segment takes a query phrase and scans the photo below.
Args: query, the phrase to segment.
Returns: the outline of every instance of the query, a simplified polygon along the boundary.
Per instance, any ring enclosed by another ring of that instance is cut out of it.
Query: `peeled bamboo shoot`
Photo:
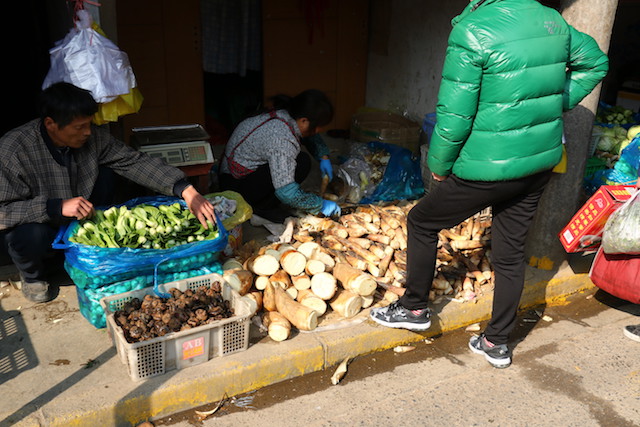
[[[294,249],[290,249],[282,253],[280,259],[280,264],[283,270],[289,274],[295,276],[303,273],[307,261],[305,256],[301,253]]]
[[[299,292],[298,296],[297,301],[301,304],[308,307],[317,312],[318,316],[321,316],[325,314],[327,309],[327,302],[317,296],[309,290]]]
[[[275,273],[280,267],[278,260],[272,256],[267,254],[263,254],[249,258],[246,263],[246,269],[253,272],[257,275],[269,276]]]
[[[333,270],[333,274],[336,279],[339,280],[344,288],[353,292],[359,295],[371,295],[375,292],[377,285],[372,276],[357,269],[347,264],[341,263],[337,263]]]
[[[293,286],[300,291],[301,290],[309,289],[311,285],[311,282],[309,276],[305,274],[303,274],[296,276],[292,276],[291,279]]]
[[[275,311],[277,310],[275,298],[275,288],[282,289],[278,286],[275,286],[268,282],[265,287],[263,293],[263,306],[266,311]]]
[[[314,275],[311,279],[311,291],[319,297],[324,300],[328,300],[332,298],[335,294],[337,290],[337,286],[336,279],[332,274],[325,272]]]
[[[268,311],[263,314],[262,319],[263,325],[267,328],[269,337],[270,337],[275,341],[280,342],[285,340],[289,337],[291,328],[291,323],[287,320],[285,316],[275,311]]]
[[[230,270],[224,271],[223,277],[227,283],[241,295],[241,296],[247,294],[251,288],[253,284],[253,280],[254,276],[250,271],[242,269],[234,269]]]
[[[363,301],[361,296],[352,292],[343,289],[338,291],[335,297],[330,301],[330,305],[333,310],[346,318],[350,318],[361,312]]]
[[[305,306],[292,299],[284,290],[278,287],[274,287],[275,299],[277,311],[290,321],[292,325],[301,330],[306,331],[314,330],[317,326],[318,316],[317,312],[308,307]]]

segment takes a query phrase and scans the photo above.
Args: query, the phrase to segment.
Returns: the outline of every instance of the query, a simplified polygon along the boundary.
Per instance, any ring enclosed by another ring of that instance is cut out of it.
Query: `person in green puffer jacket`
[[[562,158],[563,112],[574,108],[604,77],[608,69],[608,60],[593,38],[571,27],[556,10],[544,6],[534,0],[472,0],[458,17],[453,18],[438,98],[437,121],[428,150],[428,165],[437,186],[415,205],[408,215],[408,240],[406,292],[396,303],[370,311],[372,319],[384,326],[424,331],[430,327],[429,293],[434,275],[439,230],[454,226],[488,206],[492,208],[492,263],[496,273],[492,316],[483,334],[470,338],[469,347],[475,353],[482,354],[494,367],[503,368],[511,365],[511,353],[507,345],[509,336],[515,324],[517,309],[524,284],[525,259],[524,246],[525,238],[539,200],[555,166]]]

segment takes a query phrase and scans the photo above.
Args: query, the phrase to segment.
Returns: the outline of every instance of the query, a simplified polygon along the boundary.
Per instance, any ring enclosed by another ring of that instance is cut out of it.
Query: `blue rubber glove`
[[[321,213],[325,215],[327,217],[335,216],[339,216],[341,214],[341,210],[340,206],[336,203],[332,201],[328,200],[323,200],[322,202]]]
[[[328,175],[329,179],[332,180],[333,178],[333,174],[332,165],[329,159],[321,159],[320,162],[320,167],[321,175]]]

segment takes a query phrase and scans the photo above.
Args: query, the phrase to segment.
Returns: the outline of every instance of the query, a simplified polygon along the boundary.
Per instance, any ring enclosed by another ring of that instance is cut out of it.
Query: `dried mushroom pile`
[[[220,282],[215,282],[209,287],[203,286],[194,291],[188,289],[183,292],[176,288],[171,288],[169,292],[172,296],[168,298],[162,298],[147,294],[142,300],[135,298],[125,303],[123,307],[114,313],[115,322],[123,329],[126,340],[130,343],[143,341],[163,336],[169,333],[187,330],[233,316],[233,311],[229,302],[222,297]]]
[[[403,295],[406,278],[406,257],[407,239],[406,216],[415,203],[403,202],[386,206],[363,205],[335,220],[310,216],[297,219],[289,241],[256,248],[255,242],[250,242],[239,249],[235,257],[224,264],[225,278],[240,294],[250,296],[264,309],[263,322],[274,340],[281,341],[288,338],[292,325],[301,330],[314,330],[320,317],[331,311],[348,319],[374,304],[385,305]],[[436,275],[430,295],[432,302],[445,297],[459,302],[472,301],[489,286],[493,286],[493,274],[488,257],[490,241],[490,214],[479,213],[453,228],[440,232]]]

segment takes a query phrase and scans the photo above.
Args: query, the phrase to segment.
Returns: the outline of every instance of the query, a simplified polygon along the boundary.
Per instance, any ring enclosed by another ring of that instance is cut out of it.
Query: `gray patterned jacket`
[[[5,134],[0,140],[0,231],[25,223],[46,223],[51,221],[46,210],[47,199],[67,199],[80,196],[87,198],[91,195],[97,177],[99,165],[107,166],[120,175],[157,192],[168,195],[172,194],[174,184],[185,176],[183,172],[176,168],[168,165],[159,159],[150,157],[129,147],[112,136],[106,127],[92,126],[92,135],[82,148],[72,150],[75,161],[72,168],[76,176],[76,180],[71,180],[67,168],[57,163],[53,158],[40,134],[40,119],[35,119]],[[72,188],[72,181],[78,183]]]
[[[300,151],[300,141],[301,135],[297,124],[284,109],[276,112],[278,117],[286,121],[289,125],[280,120],[272,120],[259,127],[270,115],[263,114],[246,119],[237,126],[230,138],[225,150],[225,155],[221,163],[221,173],[231,173],[228,163],[229,157],[236,146],[238,147],[233,154],[233,160],[246,168],[253,170],[268,162],[274,188],[277,189],[294,182],[296,158]],[[255,131],[242,142],[245,137],[255,129]]]

